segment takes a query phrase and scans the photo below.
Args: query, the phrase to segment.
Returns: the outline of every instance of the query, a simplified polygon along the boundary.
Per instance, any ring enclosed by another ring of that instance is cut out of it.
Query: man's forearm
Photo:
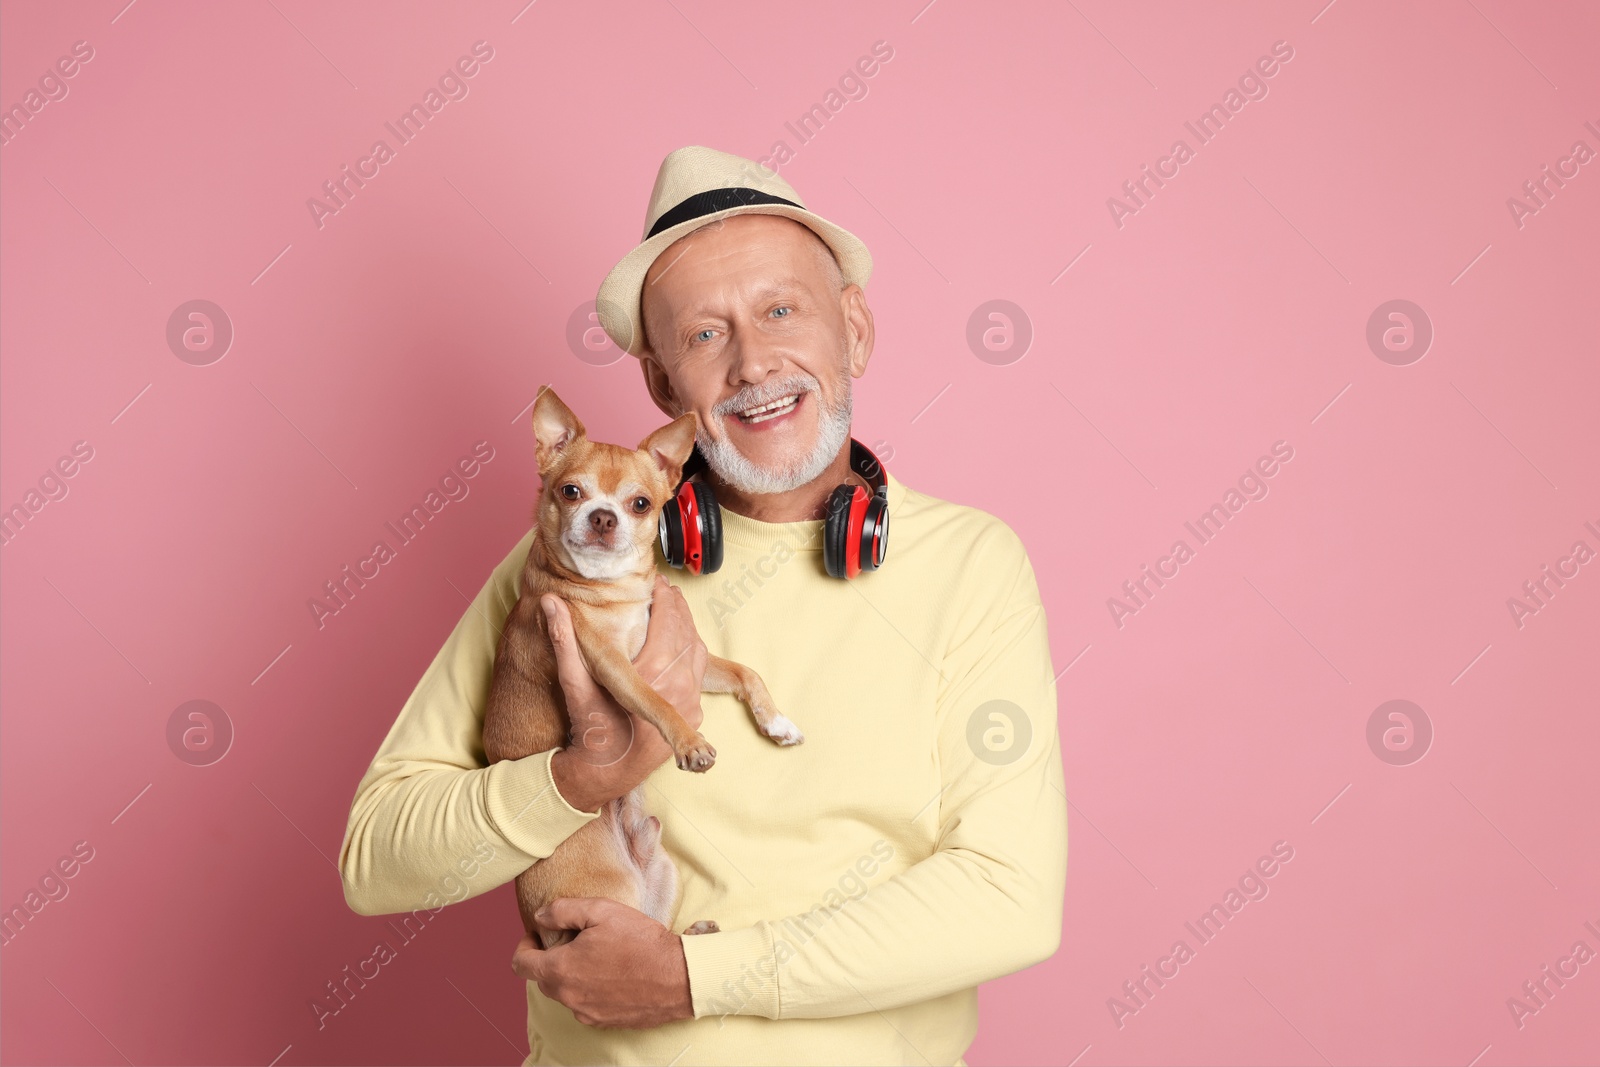
[[[571,752],[561,748],[553,753],[550,764],[551,775],[557,790],[574,808],[583,811],[597,812],[605,803],[615,797],[593,780],[594,776],[587,768],[574,765]]]
[[[637,759],[632,750],[622,759],[610,764],[596,762],[596,757],[586,756],[582,750],[571,746],[555,751],[550,760],[550,771],[556,789],[572,808],[596,814],[603,805],[621,796],[639,784],[651,768]]]
[[[816,927],[817,916],[807,915],[732,931],[683,938],[696,1017],[726,1014],[756,1015],[775,1019],[831,1017],[892,1008],[933,999],[1020,970],[1051,956],[1060,944],[1061,912],[1045,895],[1019,899],[995,888],[962,859],[941,853],[833,913],[826,926],[809,938],[800,922]],[[872,952],[871,965],[847,971],[839,962]]]
[[[509,881],[551,852],[570,834],[597,815],[568,803],[551,774],[550,751],[484,768],[413,768],[403,763],[363,781],[352,808],[339,861],[346,899],[353,911],[370,915],[434,908],[477,895]]]

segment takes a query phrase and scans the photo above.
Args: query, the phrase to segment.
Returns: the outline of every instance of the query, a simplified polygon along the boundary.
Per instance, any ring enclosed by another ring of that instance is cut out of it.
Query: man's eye
[[[638,496],[632,502],[632,506],[634,511],[641,514],[649,510],[650,504],[649,498],[642,496]]]
[[[577,500],[581,495],[581,490],[576,484],[568,483],[561,487],[561,491],[564,497],[568,500]]]
[[[785,306],[773,310],[772,315],[779,315],[781,312],[785,316],[792,311],[792,308]]]
[[[714,331],[708,328],[699,332],[695,336],[696,340],[701,341],[710,341],[710,336]]]

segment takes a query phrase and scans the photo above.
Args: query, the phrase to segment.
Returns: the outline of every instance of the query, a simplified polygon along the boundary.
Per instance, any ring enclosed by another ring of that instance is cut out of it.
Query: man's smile
[[[805,396],[804,392],[790,394],[784,397],[743,410],[735,413],[740,423],[747,427],[763,426],[786,418],[798,411]]]

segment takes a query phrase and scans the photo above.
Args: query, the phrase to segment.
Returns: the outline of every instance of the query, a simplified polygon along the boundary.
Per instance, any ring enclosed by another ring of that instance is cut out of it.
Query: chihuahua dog
[[[539,393],[532,412],[537,467],[543,483],[534,513],[535,537],[521,575],[519,598],[507,619],[497,651],[481,739],[489,762],[519,758],[565,745],[572,730],[539,597],[550,592],[567,601],[575,642],[594,680],[626,710],[656,729],[671,746],[679,769],[703,773],[715,763],[715,749],[642,677],[632,662],[644,643],[656,573],[654,549],[661,509],[674,495],[695,441],[698,419],[692,411],[649,434],[636,450],[587,440],[584,426],[551,389]],[[539,908],[560,896],[602,896],[615,899],[671,927],[679,902],[677,869],[660,847],[661,822],[645,811],[641,786],[603,806],[598,815],[515,880],[523,927],[548,949],[572,939],[575,932],[542,927],[532,918]],[[738,663],[708,655],[702,691],[737,695],[750,709],[762,733],[782,746],[803,742],[801,731],[777,710],[759,674]],[[714,932],[717,924],[701,920],[683,933]]]

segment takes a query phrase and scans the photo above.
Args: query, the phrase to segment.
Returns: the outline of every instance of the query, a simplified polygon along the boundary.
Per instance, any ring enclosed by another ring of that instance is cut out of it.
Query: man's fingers
[[[666,603],[666,599],[670,594],[673,588],[663,575],[658,574],[655,579],[652,590],[651,616],[653,620],[659,611],[663,609]]]
[[[607,911],[617,903],[606,898],[590,897],[557,897],[534,914],[535,921],[545,927],[580,930],[596,925],[603,920]]]
[[[552,593],[546,593],[540,597],[540,603],[546,619],[548,633],[554,647],[560,652],[572,647],[572,627],[569,609],[562,598]]]
[[[664,578],[658,575],[646,631],[646,638],[634,663],[646,662],[648,653],[663,660],[669,660],[681,651],[685,644],[680,622],[676,615],[676,605],[675,596],[682,596]]]
[[[676,599],[678,615],[682,625],[686,642],[693,650],[689,658],[695,677],[703,677],[707,665],[708,649],[694,624],[692,614],[680,588],[674,586],[673,590]]]
[[[684,642],[702,643],[692,612],[682,592],[678,587],[673,587],[677,607],[676,612],[678,620],[684,633]]]
[[[668,641],[668,646],[674,653],[682,647],[682,618],[679,613],[682,600],[681,592],[663,578],[653,599],[651,620],[659,617],[663,635]]]
[[[583,704],[595,687],[578,647],[569,610],[564,600],[556,595],[546,593],[540,599],[555,657],[559,681],[568,698],[568,704]]]
[[[679,652],[698,637],[694,624],[692,614],[680,588],[672,586],[664,604],[674,653]]]
[[[525,980],[539,982],[545,977],[547,951],[539,947],[536,941],[531,934],[526,934],[518,943],[513,955],[512,966],[514,973]]]

